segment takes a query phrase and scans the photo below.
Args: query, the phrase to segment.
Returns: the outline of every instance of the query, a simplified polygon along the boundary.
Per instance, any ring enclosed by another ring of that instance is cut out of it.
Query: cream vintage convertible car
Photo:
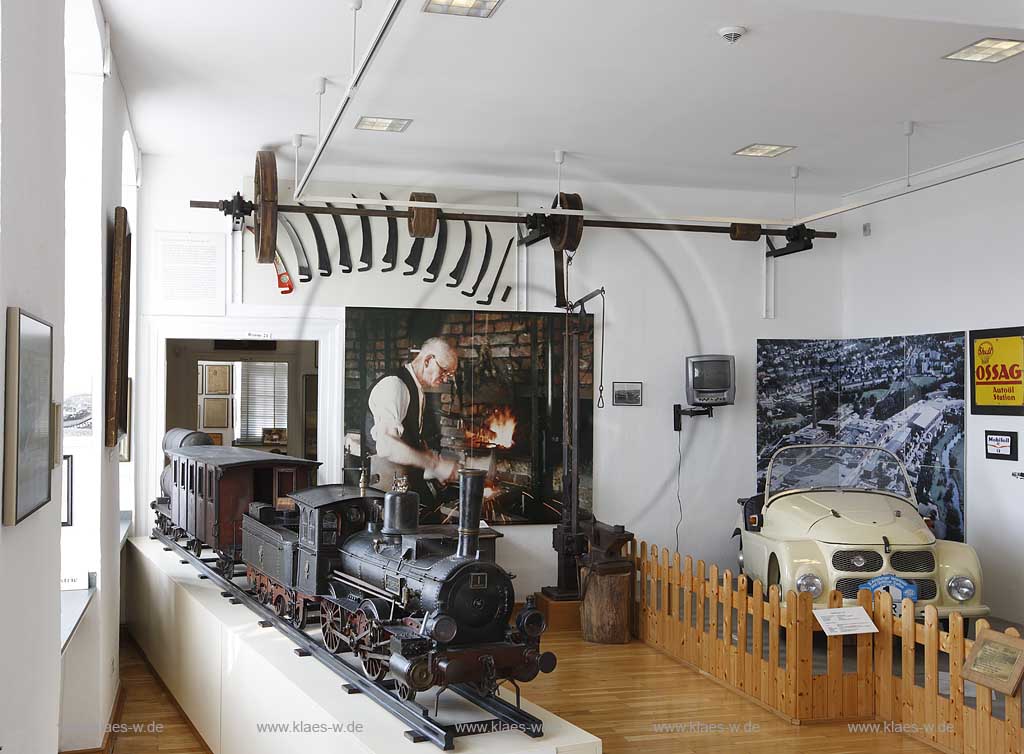
[[[889,590],[898,606],[904,596],[915,600],[915,613],[922,613],[926,605],[935,605],[941,618],[956,610],[966,618],[984,617],[990,610],[982,603],[982,574],[977,555],[970,545],[937,539],[920,513],[903,464],[893,454],[880,448],[832,445],[784,447],[773,456],[767,471],[764,494],[738,501],[744,506],[739,534],[741,538],[740,565],[750,580],[761,579],[765,587],[778,584],[784,597],[788,591],[809,592],[818,606],[826,603],[830,590],[842,592],[845,605],[853,605],[859,589]]]

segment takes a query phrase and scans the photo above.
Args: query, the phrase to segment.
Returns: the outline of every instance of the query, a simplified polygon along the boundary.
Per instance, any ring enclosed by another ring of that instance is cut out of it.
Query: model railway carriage
[[[205,435],[185,430],[171,430],[165,437],[164,449],[169,463],[161,478],[162,496],[153,505],[157,515],[157,526],[164,534],[188,538],[189,549],[199,556],[207,546],[217,554],[219,568],[227,575],[232,575],[234,566],[242,557],[242,516],[254,501],[264,503],[280,511],[283,519],[295,505],[288,496],[297,489],[307,488],[315,484],[318,462],[255,450],[202,444]]]
[[[540,637],[546,626],[542,615],[529,602],[510,626],[515,607],[511,575],[493,562],[493,531],[481,542],[482,472],[462,472],[459,526],[418,527],[419,498],[414,492],[379,493],[344,485],[330,485],[290,494],[299,514],[288,520],[267,504],[254,503],[243,521],[243,554],[251,590],[299,628],[305,626],[311,607],[317,606],[325,646],[333,653],[352,652],[358,657],[367,676],[378,681],[391,673],[402,698],[412,699],[418,691],[458,683],[472,683],[484,693],[493,693],[500,681],[527,681],[554,668],[555,655],[540,651]]]

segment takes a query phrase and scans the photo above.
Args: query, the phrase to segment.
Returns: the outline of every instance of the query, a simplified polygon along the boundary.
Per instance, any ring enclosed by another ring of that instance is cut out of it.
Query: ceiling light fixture
[[[412,119],[362,116],[357,123],[355,129],[382,132],[404,132],[412,122]]]
[[[492,16],[502,0],[427,0],[422,11],[429,13],[485,18]]]
[[[989,38],[985,38],[944,57],[944,59],[974,62],[997,63],[1024,52],[1024,41]]]
[[[774,158],[793,150],[795,146],[764,144],[756,143],[747,146],[732,153],[738,156]]]

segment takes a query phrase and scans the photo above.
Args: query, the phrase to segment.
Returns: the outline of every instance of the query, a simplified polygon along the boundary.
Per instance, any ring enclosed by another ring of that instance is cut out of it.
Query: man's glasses
[[[447,382],[455,376],[456,372],[455,368],[448,369],[442,366],[442,364],[435,358],[435,362],[440,372],[441,382]]]

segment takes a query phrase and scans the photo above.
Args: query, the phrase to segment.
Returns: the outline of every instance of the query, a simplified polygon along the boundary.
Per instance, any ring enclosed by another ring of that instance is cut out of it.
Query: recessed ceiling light
[[[986,38],[946,56],[945,59],[975,62],[996,63],[1024,52],[1024,41]]]
[[[502,0],[427,0],[423,8],[423,12],[485,18],[491,17]]]
[[[795,149],[797,147],[782,145],[775,145],[755,143],[738,150],[732,154],[740,156],[774,158]]]
[[[404,132],[413,121],[409,119],[362,116],[356,124],[356,129],[373,131],[394,132]]]

